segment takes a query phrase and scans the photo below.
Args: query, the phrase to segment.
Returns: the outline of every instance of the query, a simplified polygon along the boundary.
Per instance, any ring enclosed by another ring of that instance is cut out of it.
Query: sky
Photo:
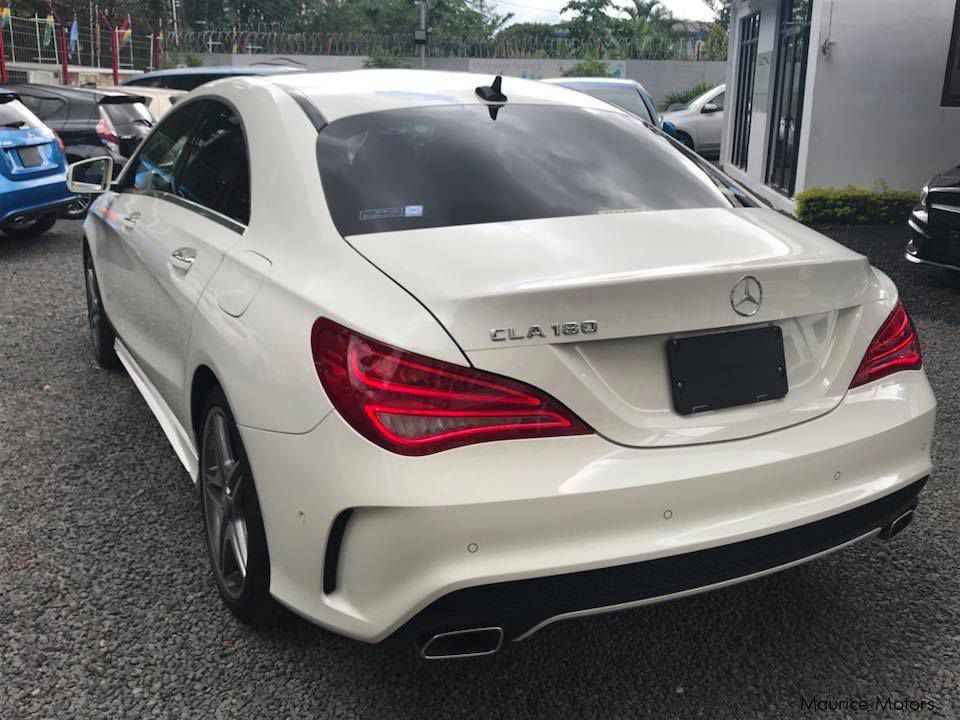
[[[555,23],[561,20],[560,11],[568,0],[494,0],[490,3],[497,6],[496,11],[503,14],[510,13],[516,14],[511,22],[540,22]],[[714,16],[701,0],[663,0],[664,4],[669,8],[678,19],[711,20]]]

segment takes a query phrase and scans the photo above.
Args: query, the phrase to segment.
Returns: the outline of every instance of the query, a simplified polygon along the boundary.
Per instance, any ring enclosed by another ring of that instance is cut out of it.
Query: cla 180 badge
[[[530,326],[525,331],[521,328],[498,328],[489,330],[490,339],[495,342],[511,340],[519,340],[537,338],[546,338],[549,334],[553,336],[571,336],[581,334],[592,334],[597,332],[599,324],[595,321],[569,321],[551,324],[547,326],[535,325]]]

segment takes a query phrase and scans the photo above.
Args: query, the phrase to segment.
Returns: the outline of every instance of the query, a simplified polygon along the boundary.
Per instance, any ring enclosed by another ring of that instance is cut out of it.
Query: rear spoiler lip
[[[98,105],[115,104],[124,104],[141,103],[145,105],[150,104],[146,97],[142,96],[122,94],[118,94],[116,95],[107,95],[101,96],[98,100]]]
[[[5,91],[0,91],[0,104],[4,104],[13,101],[20,100],[20,96],[16,92],[3,90]]]

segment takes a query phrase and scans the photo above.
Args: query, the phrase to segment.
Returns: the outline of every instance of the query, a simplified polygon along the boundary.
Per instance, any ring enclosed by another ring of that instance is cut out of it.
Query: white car
[[[663,122],[672,122],[676,128],[676,139],[707,158],[719,156],[724,114],[725,94],[725,85],[721,84],[701,94],[684,107],[666,111],[663,115]]]
[[[212,571],[227,606],[244,621],[261,621],[280,604],[329,629],[368,642],[410,637],[429,658],[488,654],[559,619],[631,607],[729,585],[804,562],[868,537],[890,538],[907,525],[929,473],[935,401],[921,364],[918,337],[891,281],[859,255],[757,203],[729,179],[636,118],[586,94],[539,82],[438,72],[368,71],[225,79],[202,87],[175,105],[109,188],[71,179],[72,190],[101,192],[84,225],[83,254],[93,349],[101,366],[125,366],[201,493]]]
[[[123,86],[110,89],[144,98],[151,114],[155,120],[159,120],[181,99],[188,93],[182,90],[174,90],[162,88],[140,86],[128,87]]]

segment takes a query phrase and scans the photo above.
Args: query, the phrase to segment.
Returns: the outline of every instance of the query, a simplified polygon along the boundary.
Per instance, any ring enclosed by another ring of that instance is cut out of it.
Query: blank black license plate
[[[43,161],[38,147],[33,146],[18,149],[18,154],[21,164],[25,167],[35,167],[41,165]]]
[[[667,352],[674,408],[679,413],[684,415],[783,398],[787,394],[788,386],[781,327],[770,326],[755,329],[712,334],[668,340]]]

